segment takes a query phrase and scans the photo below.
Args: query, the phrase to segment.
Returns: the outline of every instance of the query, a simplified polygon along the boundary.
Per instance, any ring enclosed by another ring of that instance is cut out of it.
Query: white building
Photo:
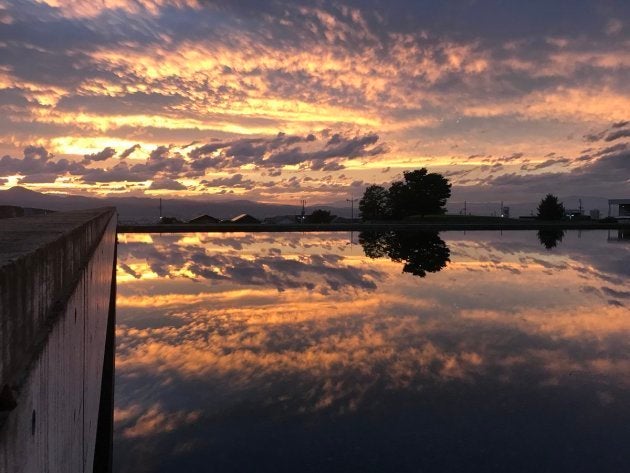
[[[608,216],[612,216],[621,219],[630,219],[630,199],[611,199],[608,201],[609,205]],[[617,214],[614,213],[614,209],[615,205],[617,208]]]

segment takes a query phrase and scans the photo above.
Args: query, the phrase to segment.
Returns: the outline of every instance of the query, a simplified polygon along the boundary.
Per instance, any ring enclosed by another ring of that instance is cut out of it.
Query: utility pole
[[[162,198],[160,198],[159,201],[159,216],[161,220],[162,217]]]
[[[358,199],[356,199],[351,196],[351,198],[350,199],[346,199],[346,201],[351,203],[351,219],[353,222],[354,218],[354,210],[353,212],[354,206],[354,202]]]
[[[306,200],[301,200],[302,207],[301,214],[301,223],[304,223],[305,219],[305,212]]]

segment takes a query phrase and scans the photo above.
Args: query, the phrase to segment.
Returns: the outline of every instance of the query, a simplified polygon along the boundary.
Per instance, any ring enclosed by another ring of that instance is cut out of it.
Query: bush
[[[329,211],[320,209],[313,211],[311,215],[309,215],[305,218],[306,223],[330,223],[334,218]]]
[[[564,216],[565,210],[563,204],[559,201],[557,196],[549,194],[543,199],[542,199],[538,207],[538,211],[537,218],[541,220],[545,220],[549,221],[556,220],[561,220]]]

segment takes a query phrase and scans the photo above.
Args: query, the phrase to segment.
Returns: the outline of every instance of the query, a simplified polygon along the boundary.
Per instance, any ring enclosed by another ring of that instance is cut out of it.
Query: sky
[[[405,171],[422,167],[445,174],[453,183],[453,200],[531,202],[550,192],[565,195],[626,197],[630,192],[630,3],[623,0],[520,1],[322,0],[229,0],[0,0],[0,190],[19,184],[39,191],[81,194],[171,196],[199,198],[245,198],[266,202],[341,202],[360,195],[368,184],[388,185]]]

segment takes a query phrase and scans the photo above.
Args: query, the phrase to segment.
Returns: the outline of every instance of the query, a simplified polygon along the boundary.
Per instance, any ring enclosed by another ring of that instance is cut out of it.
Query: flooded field
[[[559,472],[626,471],[630,455],[630,242],[616,232],[597,231],[567,232],[372,233],[119,235],[116,383],[114,458],[115,472],[244,471],[269,472],[412,472]]]

